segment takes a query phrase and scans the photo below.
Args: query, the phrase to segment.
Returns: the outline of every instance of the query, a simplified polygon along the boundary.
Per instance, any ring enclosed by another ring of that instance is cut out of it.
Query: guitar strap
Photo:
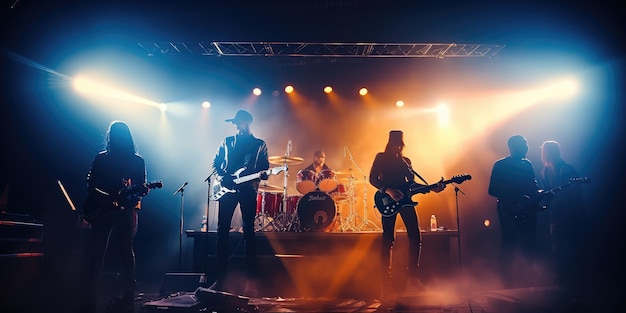
[[[412,166],[405,161],[404,157],[402,157],[402,161],[406,164],[408,169],[421,180],[427,185],[429,185],[422,176],[413,169]]]

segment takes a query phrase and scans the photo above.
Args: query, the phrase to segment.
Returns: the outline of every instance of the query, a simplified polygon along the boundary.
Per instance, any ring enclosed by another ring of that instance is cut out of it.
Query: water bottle
[[[430,230],[433,231],[437,231],[437,222],[436,217],[433,213],[430,218]]]
[[[204,214],[202,218],[201,231],[206,231],[207,229],[207,216],[205,215]]]

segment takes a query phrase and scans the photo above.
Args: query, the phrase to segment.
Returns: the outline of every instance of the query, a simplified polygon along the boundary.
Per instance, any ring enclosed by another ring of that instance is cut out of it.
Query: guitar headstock
[[[472,178],[472,176],[468,174],[459,174],[461,175],[456,175],[451,178],[450,181],[454,183],[459,184],[467,180],[471,180]]]
[[[269,170],[272,175],[276,175],[282,172],[287,170],[287,166],[281,166],[279,167],[274,167],[270,169]]]
[[[147,184],[146,183],[146,187],[150,189],[158,188],[162,188],[163,186],[163,184],[161,180],[157,181],[151,182]]]
[[[571,183],[591,183],[591,180],[589,178],[585,177],[573,177],[575,178],[570,178],[569,181]]]

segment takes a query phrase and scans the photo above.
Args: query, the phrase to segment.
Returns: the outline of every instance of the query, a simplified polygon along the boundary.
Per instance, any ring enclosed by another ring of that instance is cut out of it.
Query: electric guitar
[[[374,197],[375,206],[381,214],[382,216],[387,217],[393,216],[398,213],[400,209],[406,206],[414,206],[419,203],[412,201],[412,196],[419,193],[427,193],[436,188],[439,183],[446,185],[451,183],[455,183],[459,184],[467,180],[471,180],[471,175],[465,174],[463,175],[457,175],[448,180],[439,182],[435,184],[423,186],[415,183],[410,184],[406,190],[403,190],[404,196],[401,200],[396,201],[388,194],[377,191]]]
[[[547,203],[551,200],[553,196],[562,191],[575,184],[590,183],[591,179],[584,177],[577,177],[573,178],[570,178],[567,183],[556,187],[546,191],[542,191],[532,196],[526,195],[523,196],[523,200],[510,207],[508,213],[511,214],[517,223],[522,223],[525,221],[534,213],[547,209]]]
[[[146,188],[149,189],[162,188],[163,184],[161,180],[152,182],[136,186],[125,187],[114,193],[110,193],[96,188],[96,192],[90,192],[85,201],[83,208],[83,218],[89,223],[94,221],[110,210],[122,210],[131,202],[131,198],[145,196],[146,194]]]
[[[210,200],[215,201],[219,200],[223,196],[228,193],[233,193],[237,192],[236,185],[259,178],[264,173],[268,175],[276,175],[282,172],[287,170],[286,165],[281,167],[276,167],[265,170],[260,171],[260,172],[247,175],[240,177],[239,175],[247,168],[241,168],[231,175],[232,177],[232,183],[230,183],[230,178],[222,177],[218,177],[212,187],[211,190]]]

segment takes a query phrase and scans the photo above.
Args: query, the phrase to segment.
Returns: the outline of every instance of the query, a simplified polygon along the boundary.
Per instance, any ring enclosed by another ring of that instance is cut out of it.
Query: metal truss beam
[[[446,43],[322,43],[296,42],[222,42],[165,42],[137,43],[151,56],[158,54],[175,54],[179,53],[194,54],[206,56],[288,56],[311,57],[355,58],[424,58],[493,57],[506,45],[494,44],[468,44]]]

